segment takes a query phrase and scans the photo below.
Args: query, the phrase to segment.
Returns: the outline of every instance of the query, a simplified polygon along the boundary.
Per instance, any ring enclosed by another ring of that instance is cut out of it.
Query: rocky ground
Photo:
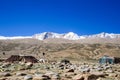
[[[43,63],[25,63],[21,62],[9,63],[3,63],[5,62],[0,63],[0,80],[120,80],[120,64],[106,64],[90,63],[80,63],[78,62],[77,64],[73,62],[68,61],[66,62],[63,61],[59,62],[55,62],[47,63],[49,62]]]

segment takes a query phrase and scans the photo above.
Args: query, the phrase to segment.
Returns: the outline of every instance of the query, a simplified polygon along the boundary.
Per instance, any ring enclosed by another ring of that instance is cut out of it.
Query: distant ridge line
[[[73,32],[64,33],[62,34],[51,32],[42,32],[44,33],[35,34],[31,36],[16,36],[10,37],[0,36],[0,40],[6,40],[11,39],[9,40],[16,39],[34,39],[43,40],[51,38],[52,38],[56,39],[55,38],[59,39],[59,38],[63,39],[74,40],[86,39],[93,38],[100,38],[113,39],[120,38],[120,34],[111,33],[107,33],[103,32],[98,34],[88,35],[80,35],[80,36],[77,34]]]

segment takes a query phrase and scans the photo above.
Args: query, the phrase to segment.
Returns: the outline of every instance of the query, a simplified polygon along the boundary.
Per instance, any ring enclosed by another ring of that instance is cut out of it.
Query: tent
[[[6,58],[5,62],[11,62],[12,63],[18,61],[29,62],[33,63],[37,63],[38,61],[35,57],[31,56],[22,56],[16,55],[11,55],[7,60]]]
[[[115,57],[110,57],[105,55],[104,57],[103,55],[103,57],[99,59],[99,63],[101,64],[105,64],[110,63],[108,64],[113,64],[115,59],[113,58]]]
[[[115,62],[116,63],[120,63],[120,57],[114,57],[115,59],[114,63]]]
[[[5,62],[11,62],[12,63],[16,61],[20,61],[21,60],[19,55],[12,55],[7,59],[6,58]]]
[[[26,62],[37,63],[38,61],[35,57],[31,56],[22,56],[21,61]]]

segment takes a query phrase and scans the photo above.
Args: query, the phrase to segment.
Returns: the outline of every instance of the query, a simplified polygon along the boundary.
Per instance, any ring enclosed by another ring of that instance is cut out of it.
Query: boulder
[[[90,72],[90,68],[82,68],[84,69],[80,69],[80,72],[84,73],[89,72]]]
[[[33,63],[29,62],[27,63],[26,64],[26,69],[30,69],[33,65]]]
[[[65,64],[71,64],[69,60],[65,59],[63,59],[63,61],[62,59],[60,63]]]
[[[39,77],[37,76],[32,79],[34,80],[48,80],[48,78],[46,77],[39,76],[41,77]]]
[[[12,64],[8,63],[4,63],[1,67],[2,68],[6,68],[10,66]]]
[[[54,75],[57,75],[57,73],[50,71],[46,72],[44,75],[51,77]]]
[[[92,74],[88,73],[86,74],[79,74],[73,77],[73,80],[96,80],[100,77],[105,77],[105,74]]]
[[[65,72],[74,72],[74,69],[66,69]]]
[[[50,77],[46,75],[42,74],[38,72],[39,73],[35,73],[35,78],[34,76],[33,80],[46,80],[50,79]]]
[[[55,80],[60,79],[60,75],[56,74],[58,75],[54,74],[56,75],[52,75],[51,79],[52,77],[52,80]]]
[[[108,76],[111,77],[116,77],[119,76],[115,73],[109,73]]]
[[[84,80],[85,79],[83,75],[82,74],[78,74],[71,79],[76,80]]]
[[[45,75],[41,76],[44,77],[48,80],[51,79],[49,76]]]
[[[102,78],[98,78],[97,80],[104,80]]]
[[[33,79],[32,75],[26,75],[24,78],[24,80],[32,80]]]
[[[106,71],[105,72],[109,73],[113,73],[115,72],[111,69],[109,69]]]
[[[16,76],[23,76],[28,75],[26,73],[18,72],[17,71]]]
[[[96,80],[100,77],[98,75],[92,74],[86,74],[85,76],[84,74],[84,79],[87,80]]]
[[[99,77],[103,77],[108,76],[108,75],[102,72],[93,72],[89,74],[93,74]]]
[[[77,74],[75,73],[71,72],[73,73],[70,72],[68,73],[64,73],[61,75],[62,77],[71,78]]]
[[[38,72],[34,74],[36,77],[41,77],[45,74],[42,74]]]
[[[104,68],[99,68],[101,67],[95,69],[98,71],[102,71],[103,69]]]
[[[0,77],[7,77],[12,75],[8,72],[2,72],[1,74],[0,72]]]

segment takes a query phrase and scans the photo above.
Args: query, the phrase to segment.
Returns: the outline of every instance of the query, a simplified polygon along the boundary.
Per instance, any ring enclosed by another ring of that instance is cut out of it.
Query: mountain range
[[[18,36],[10,37],[0,36],[1,41],[2,40],[11,39],[36,39],[40,40],[51,39],[49,38],[54,39],[52,38],[56,39],[55,38],[59,39],[60,37],[60,39],[75,40],[85,39],[94,38],[100,38],[111,39],[120,38],[120,34],[108,33],[103,32],[98,34],[88,35],[80,35],[80,36],[77,34],[73,32],[70,32],[62,34],[51,32],[42,32],[44,33],[35,34],[31,36]]]

